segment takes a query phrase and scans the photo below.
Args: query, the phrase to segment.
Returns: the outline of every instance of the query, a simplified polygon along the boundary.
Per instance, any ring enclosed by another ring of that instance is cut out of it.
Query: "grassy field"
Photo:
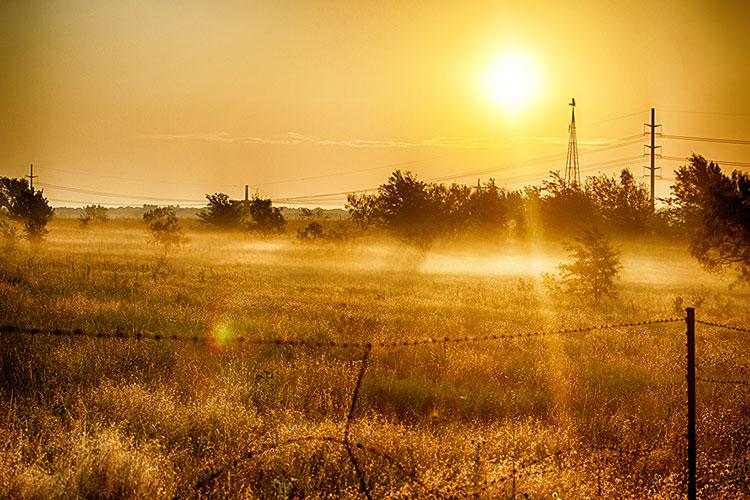
[[[620,243],[624,266],[619,299],[598,308],[546,294],[539,276],[566,258],[559,243],[492,242],[459,246],[440,245],[425,255],[390,242],[367,240],[337,244],[301,244],[290,235],[267,239],[189,229],[190,244],[171,255],[166,266],[159,266],[139,221],[119,221],[84,230],[74,221],[53,221],[46,245],[4,253],[0,262],[0,317],[5,324],[131,334],[140,331],[212,338],[210,343],[58,337],[2,334],[0,341],[0,498],[174,497],[329,498],[364,496],[363,488],[344,447],[333,441],[315,440],[273,445],[304,436],[342,438],[363,353],[362,349],[242,345],[230,341],[235,336],[333,341],[392,341],[534,331],[682,316],[686,305],[696,305],[698,318],[750,326],[750,293],[723,278],[703,273],[680,242]],[[369,358],[349,433],[368,493],[377,498],[470,497],[568,498],[603,497],[677,498],[685,495],[685,324],[668,324],[465,344],[375,348]],[[750,497],[750,392],[746,386],[702,384],[698,387],[699,487],[705,498]],[[697,358],[701,376],[750,380],[750,336],[699,325]],[[196,481],[219,468],[222,472],[196,490]]]

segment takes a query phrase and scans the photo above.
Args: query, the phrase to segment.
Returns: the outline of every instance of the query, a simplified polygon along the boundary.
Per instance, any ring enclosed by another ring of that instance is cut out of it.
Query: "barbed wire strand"
[[[222,340],[229,343],[260,345],[278,345],[282,346],[319,348],[326,347],[335,347],[352,349],[369,348],[405,347],[435,344],[450,344],[471,343],[545,336],[552,335],[580,333],[621,328],[628,328],[668,323],[683,322],[685,318],[664,318],[634,322],[606,324],[544,331],[544,330],[517,333],[454,337],[431,337],[401,341],[342,342],[334,341],[312,341],[301,339],[278,338],[262,339],[239,336]],[[0,334],[22,334],[81,337],[106,339],[171,341],[201,343],[211,343],[216,341],[215,337],[208,336],[167,334],[155,334],[147,332],[137,332],[129,334],[119,330],[110,333],[98,331],[94,332],[77,329],[51,329],[10,325],[1,325]]]
[[[239,343],[292,346],[323,347],[364,348],[356,383],[353,388],[349,410],[346,419],[342,438],[331,436],[309,436],[294,438],[271,444],[259,451],[250,450],[206,475],[195,484],[195,489],[201,489],[231,467],[242,461],[254,459],[262,454],[286,446],[307,442],[325,442],[339,445],[344,447],[360,483],[360,491],[370,500],[372,496],[361,466],[352,448],[362,450],[386,460],[426,491],[437,497],[443,497],[442,493],[430,488],[412,471],[408,471],[404,465],[387,453],[359,443],[351,443],[350,431],[369,357],[374,347],[402,347],[433,344],[465,343],[571,333],[680,322],[684,318],[662,318],[636,322],[597,325],[548,331],[539,331],[510,334],[493,334],[474,336],[417,339],[408,341],[356,342],[315,342],[298,339],[254,339],[241,336],[229,340]],[[121,331],[110,333],[85,331],[81,329],[67,330],[17,327],[13,325],[1,325],[0,330],[1,334],[49,334],[55,336],[62,336],[132,340],[169,340],[195,342],[211,342],[214,338],[203,336],[180,336],[176,334],[167,335],[138,332],[128,335]],[[500,482],[531,474],[530,470],[553,457],[566,456],[578,449],[572,447],[565,450],[560,450],[540,458],[524,462],[518,468],[514,465],[512,474],[484,482],[481,488],[475,488],[475,495]],[[612,447],[593,446],[588,449],[632,455],[642,455],[644,450],[624,450]]]
[[[695,319],[695,323],[710,326],[731,330],[746,333],[750,333],[750,328],[746,328],[715,322]]]
[[[712,378],[696,377],[696,380],[706,383],[725,385],[731,385],[750,386],[750,381],[734,380],[718,379]]]

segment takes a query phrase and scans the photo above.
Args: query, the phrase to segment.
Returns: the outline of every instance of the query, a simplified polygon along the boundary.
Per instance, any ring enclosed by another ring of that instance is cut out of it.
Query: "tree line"
[[[436,240],[466,235],[518,237],[576,237],[591,229],[600,229],[608,235],[639,236],[665,233],[689,238],[691,253],[709,270],[735,269],[742,281],[750,282],[750,175],[739,170],[726,175],[716,163],[694,154],[676,172],[670,195],[658,210],[652,210],[648,190],[627,168],[615,177],[601,175],[587,178],[582,185],[570,185],[556,172],[540,184],[519,190],[507,190],[490,181],[477,187],[455,184],[448,185],[421,181],[413,173],[396,170],[373,194],[349,195],[346,206],[353,222],[364,228],[378,227],[411,244],[426,248]],[[34,190],[25,179],[0,177],[0,235],[6,243],[18,239],[22,233],[31,241],[43,240],[54,211],[40,190]],[[219,229],[232,229],[274,234],[283,232],[286,222],[279,208],[274,207],[271,200],[255,196],[249,200],[232,200],[225,193],[206,194],[207,206],[199,215],[203,225]],[[158,232],[182,231],[170,207],[160,207],[144,215],[144,221]],[[106,208],[91,204],[80,218],[83,225],[106,221]],[[322,232],[322,225],[303,229],[300,239],[315,239]],[[178,241],[162,235],[164,241]]]
[[[378,227],[409,243],[426,248],[436,240],[463,235],[527,237],[578,237],[593,229],[611,235],[634,237],[650,235],[669,235],[688,238],[692,254],[709,270],[735,269],[741,281],[750,282],[750,175],[739,170],[726,175],[717,164],[695,153],[676,172],[676,181],[660,209],[652,210],[649,190],[626,169],[615,177],[603,175],[589,177],[580,185],[567,183],[556,171],[540,184],[513,191],[497,186],[493,180],[476,187],[457,184],[446,185],[421,181],[413,173],[396,171],[372,194],[348,195],[347,208],[353,221],[364,228]]]

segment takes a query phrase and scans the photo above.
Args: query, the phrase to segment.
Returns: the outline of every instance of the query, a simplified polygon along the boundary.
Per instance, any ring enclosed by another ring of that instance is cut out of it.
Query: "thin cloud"
[[[568,140],[566,137],[547,136],[530,136],[518,137],[508,140],[501,140],[489,137],[473,137],[449,136],[423,139],[416,141],[408,141],[390,138],[378,139],[323,139],[306,136],[295,132],[289,132],[283,136],[275,138],[233,135],[222,131],[176,134],[160,134],[145,136],[148,140],[165,141],[193,141],[198,142],[242,144],[291,145],[309,145],[360,148],[426,148],[494,150],[522,146],[547,145],[566,145]],[[579,145],[585,147],[589,146],[594,147],[616,144],[619,140],[609,139],[591,139],[579,141]]]

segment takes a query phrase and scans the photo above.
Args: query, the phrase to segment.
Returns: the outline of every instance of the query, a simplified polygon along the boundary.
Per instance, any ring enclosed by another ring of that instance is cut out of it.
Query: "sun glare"
[[[509,51],[494,59],[486,68],[482,75],[482,85],[487,96],[491,102],[506,113],[516,113],[527,107],[538,94],[540,81],[538,70],[533,60],[524,53],[513,51]]]

